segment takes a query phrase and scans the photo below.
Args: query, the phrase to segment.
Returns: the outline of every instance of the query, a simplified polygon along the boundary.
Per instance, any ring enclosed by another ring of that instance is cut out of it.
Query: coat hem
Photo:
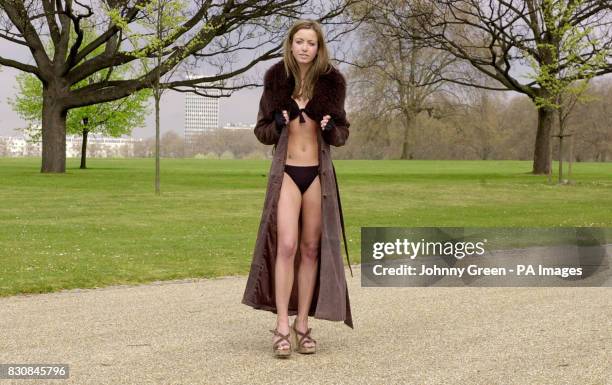
[[[269,311],[277,315],[276,307],[265,305],[255,303],[246,299],[242,299],[241,303],[252,307],[257,310]],[[308,315],[316,319],[325,320],[335,322],[343,322],[352,329],[354,329],[353,325],[352,320],[341,319],[337,319],[323,315],[318,314],[310,314]],[[297,315],[297,310],[288,309],[288,315],[293,316]]]

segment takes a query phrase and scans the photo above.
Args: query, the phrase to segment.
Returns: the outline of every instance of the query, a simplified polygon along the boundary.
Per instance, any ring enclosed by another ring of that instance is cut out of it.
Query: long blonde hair
[[[316,20],[298,20],[290,29],[283,45],[284,51],[283,55],[285,70],[288,77],[291,73],[295,81],[295,86],[292,95],[293,98],[297,98],[304,97],[309,100],[312,98],[315,84],[319,76],[324,73],[328,73],[332,67],[329,58],[329,53],[324,38],[322,29],[320,25]],[[318,40],[317,49],[317,53],[309,69],[305,75],[303,88],[301,83],[300,68],[291,51],[294,33],[302,29],[311,29],[315,31]],[[302,93],[300,95],[300,89],[302,89]]]

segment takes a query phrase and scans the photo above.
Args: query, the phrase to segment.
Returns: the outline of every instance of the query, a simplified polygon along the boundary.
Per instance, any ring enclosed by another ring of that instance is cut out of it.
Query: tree
[[[343,11],[352,1],[333,1],[323,8],[314,5],[306,7],[307,0],[254,0],[218,2],[195,0],[189,2],[184,14],[184,20],[162,41],[134,47],[130,38],[138,31],[137,22],[147,16],[149,0],[103,0],[87,3],[74,0],[0,0],[0,38],[16,47],[28,49],[32,57],[23,61],[8,57],[3,53],[0,57],[0,65],[10,66],[37,76],[43,84],[42,138],[42,159],[41,172],[65,172],[65,139],[67,110],[120,99],[146,88],[181,64],[205,67],[215,74],[189,79],[169,79],[162,87],[180,90],[190,87],[199,92],[205,92],[208,84],[222,81],[223,85],[216,88],[230,92],[239,88],[259,85],[248,81],[229,83],[228,80],[244,73],[260,62],[280,56],[281,41],[289,23],[301,15],[320,14],[319,21],[342,26]],[[92,75],[106,69],[116,68],[136,62],[142,57],[155,58],[160,49],[163,54],[161,62],[147,71],[122,80],[105,79],[77,87],[75,85]],[[95,26],[95,38],[89,43],[85,43],[83,25],[87,19]],[[46,51],[42,36],[49,36],[53,45],[53,52]],[[241,52],[254,53],[250,59],[239,61]],[[337,33],[329,35],[332,40],[342,35],[342,28],[336,28]],[[71,44],[71,32],[77,36]],[[98,49],[102,51],[98,54],[91,54]]]
[[[608,77],[591,82],[588,91],[588,95],[592,100],[587,104],[578,102],[576,110],[569,119],[574,133],[573,137],[574,149],[574,153],[577,161],[596,161],[603,162],[610,161],[612,154],[612,110],[610,107],[610,100],[612,100],[612,79]]]
[[[161,130],[160,125],[160,103],[163,92],[167,89],[162,85],[161,66],[164,56],[164,40],[178,32],[177,30],[185,20],[183,15],[186,5],[183,1],[169,0],[152,0],[142,7],[146,16],[139,21],[139,25],[143,31],[130,37],[130,41],[135,48],[142,46],[151,46],[153,55],[151,66],[148,59],[149,55],[141,54],[141,62],[144,73],[148,73],[152,68],[156,68],[154,76],[150,85],[154,97],[155,115],[155,127],[156,131],[155,140],[155,194],[161,194],[160,185],[160,134]],[[170,78],[172,74],[167,74],[166,77]]]
[[[464,109],[466,111],[459,116],[455,125],[458,135],[457,141],[461,150],[468,154],[470,149],[479,160],[498,159],[503,152],[503,143],[508,139],[508,132],[502,128],[502,117],[503,99],[498,92],[482,89],[475,89],[466,89],[462,95],[464,103],[466,103]]]
[[[435,103],[435,98],[441,99],[445,91],[442,79],[444,73],[457,61],[452,55],[421,46],[418,42],[401,35],[390,19],[394,16],[376,7],[370,10],[360,10],[368,13],[368,20],[360,31],[360,48],[356,55],[357,59],[350,63],[356,67],[350,74],[358,89],[353,95],[355,100],[364,110],[369,111],[377,120],[385,116],[401,122],[402,134],[399,143],[401,147],[400,159],[412,159],[414,155],[410,145],[417,116],[424,111],[431,115],[440,111],[439,106]],[[394,10],[410,7],[410,1],[392,1]]]
[[[564,183],[563,174],[564,142],[564,137],[570,137],[571,140],[570,145],[568,181],[571,176],[571,172],[573,147],[573,132],[568,132],[567,127],[567,123],[578,101],[585,102],[590,99],[584,96],[588,86],[588,80],[586,80],[581,82],[574,88],[558,94],[555,105],[557,110],[558,124],[559,133],[555,136],[559,138],[559,146],[558,165],[559,169],[558,174],[558,184]],[[552,178],[552,169],[549,175],[549,182]]]
[[[161,139],[161,152],[165,157],[176,158],[184,158],[184,141],[182,137],[176,133],[172,131],[167,131]]]
[[[9,156],[10,155],[8,147],[5,139],[0,137],[0,157],[2,157]]]
[[[447,79],[460,84],[484,88],[515,91],[528,95],[538,108],[538,125],[534,149],[533,174],[545,174],[549,172],[551,162],[550,151],[554,111],[551,106],[540,102],[555,100],[555,85],[601,75],[612,71],[611,55],[612,49],[612,24],[609,17],[612,1],[605,0],[441,0],[433,2],[417,1],[409,12],[401,13],[384,1],[380,5],[385,11],[393,15],[392,22],[404,35],[418,39],[425,45],[446,52],[468,63],[476,69],[499,83],[497,87],[486,87],[459,73]],[[419,27],[417,34],[405,26],[413,24],[407,20],[416,20]],[[525,78],[523,73],[527,65],[532,65],[532,73]],[[564,78],[563,71],[568,77]]]
[[[147,101],[150,96],[148,91],[144,90],[119,100],[73,109],[67,112],[66,133],[73,135],[80,135],[82,139],[80,169],[86,169],[87,145],[88,134],[93,133],[115,137],[131,133],[132,129],[143,125],[147,110]],[[35,124],[30,127],[39,127],[42,120],[43,92],[43,86],[39,79],[32,74],[22,73],[17,76],[17,81],[19,93],[14,99],[9,99],[9,102],[22,119]],[[42,134],[40,129],[29,131],[29,136],[38,142]],[[103,76],[105,71],[93,75],[83,82],[95,82],[96,77]],[[111,77],[119,79],[120,75],[116,70]]]

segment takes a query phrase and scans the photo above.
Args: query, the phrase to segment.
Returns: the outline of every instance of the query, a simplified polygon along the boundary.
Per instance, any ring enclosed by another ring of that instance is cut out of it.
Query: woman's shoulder
[[[283,59],[269,67],[266,71],[264,75],[264,85],[269,86],[273,86],[275,83],[286,79],[287,77]]]
[[[337,85],[346,85],[346,80],[344,76],[341,72],[339,72],[341,71],[331,64],[330,63],[328,70],[322,74],[321,73],[320,78]]]

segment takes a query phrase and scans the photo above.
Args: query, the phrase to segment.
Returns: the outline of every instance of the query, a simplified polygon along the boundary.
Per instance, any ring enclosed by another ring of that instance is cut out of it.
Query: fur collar
[[[307,104],[304,111],[310,118],[316,121],[320,121],[324,115],[329,115],[336,120],[343,118],[345,114],[344,109],[344,102],[346,90],[346,82],[344,76],[333,66],[327,74],[321,74],[315,84],[312,98]],[[268,69],[264,77],[264,87],[270,91],[264,99],[269,111],[278,111],[287,110],[291,119],[295,118],[299,113],[299,107],[295,101],[291,97],[295,84],[293,76],[291,74],[287,77],[284,66],[284,61],[281,60]]]

